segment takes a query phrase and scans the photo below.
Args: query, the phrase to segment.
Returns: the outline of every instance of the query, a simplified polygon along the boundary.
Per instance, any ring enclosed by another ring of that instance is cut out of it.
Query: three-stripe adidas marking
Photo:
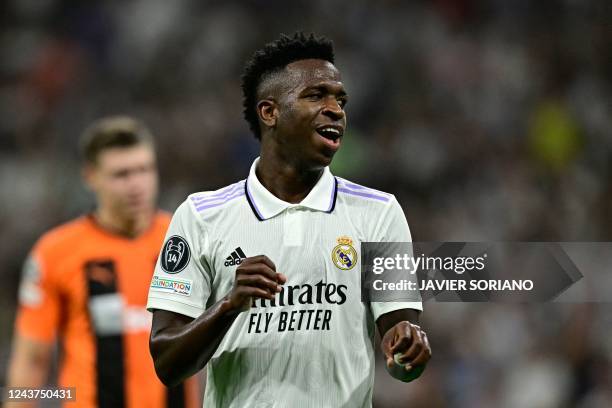
[[[246,256],[240,247],[237,247],[226,259],[224,265],[227,266],[239,265],[246,257]]]

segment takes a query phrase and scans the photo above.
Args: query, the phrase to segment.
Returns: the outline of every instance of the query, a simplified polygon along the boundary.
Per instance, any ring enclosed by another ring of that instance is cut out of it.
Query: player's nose
[[[336,121],[339,120],[344,119],[345,113],[342,107],[338,101],[334,98],[327,98],[322,113]]]

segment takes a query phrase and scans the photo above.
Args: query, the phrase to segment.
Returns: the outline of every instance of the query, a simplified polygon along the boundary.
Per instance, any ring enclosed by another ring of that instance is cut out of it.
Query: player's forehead
[[[342,80],[341,75],[338,69],[329,61],[318,59],[305,59],[292,62],[285,67],[285,72],[290,83],[295,87],[305,87],[320,83],[332,83],[342,85]]]
[[[97,161],[97,165],[98,169],[108,171],[114,171],[118,169],[142,166],[143,165],[149,165],[155,161],[155,156],[153,147],[146,143],[142,143],[128,147],[112,147],[101,151],[98,156]]]

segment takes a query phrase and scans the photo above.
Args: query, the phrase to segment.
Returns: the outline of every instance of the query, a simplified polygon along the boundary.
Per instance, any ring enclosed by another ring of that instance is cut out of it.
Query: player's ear
[[[94,191],[95,189],[95,169],[93,164],[89,163],[82,165],[81,172],[81,177],[85,186],[90,190]]]
[[[258,102],[256,107],[258,115],[261,121],[268,127],[275,127],[277,120],[279,111],[278,110],[278,106],[275,100],[270,98],[271,99],[263,99]]]

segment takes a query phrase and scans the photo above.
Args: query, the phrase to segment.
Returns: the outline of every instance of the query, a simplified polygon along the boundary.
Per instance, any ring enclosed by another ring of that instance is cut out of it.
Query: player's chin
[[[320,139],[317,144],[316,142],[315,149],[318,154],[317,154],[321,159],[324,163],[325,167],[329,165],[334,156],[340,148],[341,142],[341,137],[333,143],[321,143]]]
[[[135,217],[145,212],[149,212],[154,205],[147,200],[139,200],[137,201],[129,201],[124,204],[123,209],[124,214],[130,217]]]
[[[336,152],[337,151],[332,151],[323,149],[319,149],[316,155],[315,161],[316,161],[318,166],[316,167],[326,167],[330,165]]]
[[[341,136],[334,139],[327,138],[323,136],[316,132],[314,134],[314,140],[313,142],[316,148],[326,156],[331,157],[339,150],[342,143],[342,138]]]

